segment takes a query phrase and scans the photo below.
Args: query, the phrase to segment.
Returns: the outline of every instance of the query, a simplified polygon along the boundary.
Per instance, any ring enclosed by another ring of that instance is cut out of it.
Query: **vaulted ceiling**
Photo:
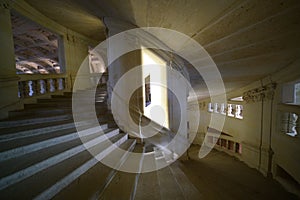
[[[227,90],[231,90],[245,85],[268,75],[286,67],[300,56],[300,0],[294,0],[182,0],[89,0],[25,0],[38,10],[50,18],[67,27],[84,35],[100,41],[105,39],[105,28],[101,20],[104,17],[114,17],[128,22],[140,27],[162,27],[172,29],[183,33],[191,37],[204,47],[214,60],[222,75]],[[196,85],[202,83],[199,78],[191,73],[191,80]]]
[[[11,15],[15,54],[16,68],[18,74],[26,74],[41,73],[45,74],[52,73],[59,73],[60,69],[58,58],[58,43],[59,37],[53,33],[37,24],[13,12]]]

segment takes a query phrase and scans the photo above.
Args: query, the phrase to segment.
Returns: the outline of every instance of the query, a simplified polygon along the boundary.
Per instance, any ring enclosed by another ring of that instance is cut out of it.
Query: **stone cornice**
[[[244,92],[243,95],[243,99],[247,102],[245,103],[258,102],[265,100],[272,100],[274,97],[274,95],[276,87],[276,83],[270,83],[270,84]]]

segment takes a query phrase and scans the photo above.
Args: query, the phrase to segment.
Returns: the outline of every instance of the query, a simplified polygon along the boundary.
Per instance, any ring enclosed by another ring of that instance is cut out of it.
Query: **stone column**
[[[13,37],[11,21],[10,12],[10,1],[4,0],[0,0],[0,53],[1,57],[0,62],[0,92],[1,96],[0,101],[0,119],[8,117],[8,111],[16,109],[22,108],[22,105],[18,97],[18,76],[16,75],[16,71],[14,51]]]
[[[141,57],[141,51],[140,49],[132,51],[117,58],[115,57],[120,49],[126,49],[127,45],[138,45],[140,41],[136,41],[137,38],[128,36],[125,40],[121,40],[116,42],[115,40],[110,40],[111,37],[117,34],[130,29],[137,28],[137,27],[129,23],[114,18],[106,17],[103,20],[105,25],[107,29],[108,43],[107,59],[109,64],[108,68],[109,78],[107,83],[108,87],[108,108],[111,109],[111,107],[116,105],[111,105],[111,101],[112,91],[114,87],[122,76],[131,69],[142,64]],[[130,102],[130,108],[143,112],[143,107],[142,88],[139,88],[135,93],[131,95]],[[137,84],[141,86],[142,80],[142,70],[140,70],[140,76],[135,76],[127,83],[122,86],[122,90],[118,96],[124,96],[128,91],[129,85],[135,85]],[[139,115],[135,112],[130,112],[133,120],[137,123],[139,122]],[[125,107],[119,109],[127,109],[128,105],[124,106]]]
[[[108,67],[109,75],[108,85],[109,94],[109,98],[111,95],[111,90],[115,85],[117,82],[126,72],[135,67],[141,65],[141,52],[140,50],[136,50],[128,53],[114,60]],[[104,22],[106,26],[107,30],[108,38],[124,31],[131,29],[136,28],[136,26],[120,20],[112,18],[104,18]],[[116,51],[118,51],[120,47],[124,48],[128,41],[124,41],[124,44],[115,44],[113,40],[112,41],[108,40],[108,62],[112,61]],[[129,84],[136,84],[134,83],[141,81],[139,80],[132,80]],[[141,77],[137,77],[135,78],[142,79],[142,75],[141,73]],[[126,91],[126,86],[124,86],[124,90]]]

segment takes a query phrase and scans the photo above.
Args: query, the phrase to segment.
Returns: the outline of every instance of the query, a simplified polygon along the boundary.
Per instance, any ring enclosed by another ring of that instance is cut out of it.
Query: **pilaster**
[[[0,92],[1,96],[0,101],[0,119],[5,118],[9,115],[7,114],[9,110],[16,109],[22,106],[18,97],[18,78],[16,75],[15,59],[14,52],[13,35],[12,28],[11,19],[10,15],[11,1],[5,0],[0,0],[0,53],[1,57],[0,62]]]

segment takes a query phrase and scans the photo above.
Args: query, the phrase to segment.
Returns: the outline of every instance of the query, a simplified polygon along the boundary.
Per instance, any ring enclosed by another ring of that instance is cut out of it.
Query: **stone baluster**
[[[58,78],[53,78],[53,82],[54,90],[53,92],[58,91],[59,87],[59,83]]]
[[[24,82],[24,86],[23,91],[24,91],[24,95],[25,99],[27,97],[29,97],[30,88],[29,85],[29,81],[22,81]]]
[[[18,89],[19,87],[18,92],[19,90],[18,94],[20,95],[18,95],[20,98],[24,98],[26,96],[25,92],[25,88],[26,82],[22,81],[18,82]]]
[[[54,82],[53,79],[48,79],[46,80],[47,84],[47,91],[46,89],[47,93],[48,93],[56,91],[55,90]]]
[[[40,94],[44,94],[45,92],[45,85],[43,84],[45,84],[44,80],[38,80],[37,83],[37,91],[38,89],[37,93]]]
[[[38,85],[38,80],[33,80],[32,83],[33,96],[35,96],[39,94]]]
[[[58,90],[63,90],[65,87],[65,79],[64,78],[60,78],[56,80],[59,80],[57,82],[58,86]]]

